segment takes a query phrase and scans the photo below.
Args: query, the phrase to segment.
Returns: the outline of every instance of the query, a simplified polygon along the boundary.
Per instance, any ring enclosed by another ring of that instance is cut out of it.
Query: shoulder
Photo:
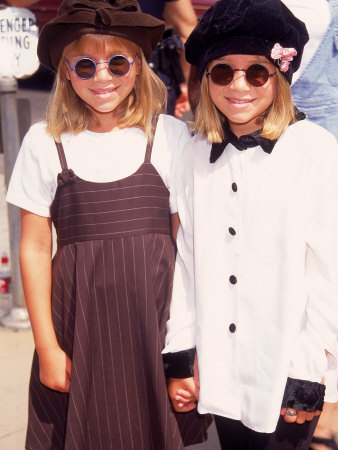
[[[26,135],[33,139],[35,139],[33,138],[52,140],[51,136],[47,133],[47,124],[45,121],[41,121],[31,125]]]
[[[308,120],[303,120],[290,126],[281,137],[278,143],[279,150],[276,144],[276,155],[280,164],[286,166],[290,165],[296,169],[298,174],[303,173],[310,180],[322,180],[327,176],[332,177],[333,172],[338,172],[338,144],[335,137],[328,131],[319,125]]]
[[[191,138],[191,135],[189,130],[187,124],[171,116],[165,115],[160,115],[157,125],[154,138],[154,146],[153,146],[155,153],[158,152],[163,156],[168,153],[168,157],[174,155],[178,156]]]
[[[212,144],[208,141],[206,137],[197,135],[193,135],[188,142],[184,150],[182,157],[186,160],[194,161],[194,164],[198,164],[200,163],[204,164],[209,161]]]
[[[24,148],[29,147],[34,153],[38,153],[48,147],[55,145],[52,137],[47,133],[46,129],[47,123],[42,121],[32,125],[29,129],[24,138],[22,146]]]
[[[306,119],[294,124],[288,127],[284,134],[281,138],[281,142],[293,148],[294,150],[301,151],[309,155],[317,156],[321,158],[324,156],[335,155],[338,153],[338,144],[334,135],[321,126]]]
[[[178,133],[186,136],[189,137],[191,136],[189,130],[189,129],[186,123],[180,120],[175,118],[175,117],[164,114],[161,114],[159,117],[156,130],[156,133],[160,132],[160,133],[172,135],[172,133]]]

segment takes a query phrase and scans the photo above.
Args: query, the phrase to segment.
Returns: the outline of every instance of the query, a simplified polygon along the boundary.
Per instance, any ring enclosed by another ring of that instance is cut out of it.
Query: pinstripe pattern
[[[171,411],[167,395],[161,355],[171,293],[174,263],[174,250],[170,235],[169,210],[169,193],[162,180],[150,162],[151,147],[147,148],[145,161],[132,176],[112,183],[93,183],[78,179],[67,168],[62,147],[58,147],[63,171],[51,210],[58,237],[58,249],[53,262],[53,279],[52,300],[53,320],[59,343],[72,360],[71,391],[69,395],[47,389],[38,380],[38,357],[34,356],[30,388],[29,420],[26,448],[30,450],[49,449],[112,450],[182,450],[183,446],[174,415]],[[202,430],[193,423],[193,435],[196,439]],[[188,433],[192,423],[189,419],[185,427]]]

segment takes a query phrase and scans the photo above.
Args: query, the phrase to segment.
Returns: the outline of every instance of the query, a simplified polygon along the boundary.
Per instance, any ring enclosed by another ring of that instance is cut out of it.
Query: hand
[[[291,408],[287,408],[283,407],[281,409],[281,415],[284,416],[284,421],[288,423],[295,423],[302,424],[306,421],[310,421],[316,416],[320,415],[321,411],[318,410],[314,412],[302,411],[299,410],[297,411]],[[292,416],[286,414],[286,410],[293,412],[297,412],[297,414]]]
[[[174,410],[178,412],[187,412],[193,410],[196,406],[196,402],[198,399],[198,388],[196,385],[193,377],[183,379],[169,378],[168,383],[168,391]]]
[[[71,372],[71,361],[65,352],[60,347],[56,347],[52,349],[46,349],[38,351],[40,372],[39,374],[41,383],[48,387],[48,388],[62,392],[69,392],[70,388]]]
[[[177,99],[175,109],[175,117],[180,118],[187,112],[190,111],[190,104],[188,98],[188,94],[187,85],[188,84],[184,83],[180,85],[181,89],[181,96]]]

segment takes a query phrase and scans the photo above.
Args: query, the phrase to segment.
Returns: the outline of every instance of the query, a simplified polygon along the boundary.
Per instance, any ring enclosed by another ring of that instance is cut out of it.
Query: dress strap
[[[66,184],[76,182],[77,178],[72,169],[68,169],[68,167],[65,155],[63,146],[61,142],[59,143],[55,141],[55,143],[57,150],[61,166],[61,171],[57,176],[57,182],[58,186],[62,186]]]
[[[145,158],[145,163],[150,163],[152,150],[153,144],[153,140],[148,140],[146,149]]]
[[[68,169],[67,163],[65,155],[63,146],[61,142],[58,142],[54,141],[56,146],[60,162],[62,171],[63,172],[67,171]]]
[[[157,124],[158,120],[157,118],[155,124],[154,122],[153,130],[151,138],[148,138],[148,139],[146,150],[144,163],[150,163],[151,158],[152,150],[154,139],[156,132]]]

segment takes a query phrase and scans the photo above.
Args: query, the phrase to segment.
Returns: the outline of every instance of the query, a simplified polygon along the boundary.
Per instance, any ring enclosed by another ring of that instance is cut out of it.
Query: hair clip
[[[278,63],[279,69],[282,72],[286,72],[289,68],[290,63],[293,59],[293,57],[297,55],[297,52],[295,48],[284,48],[278,43],[276,43],[271,51],[271,58]]]

